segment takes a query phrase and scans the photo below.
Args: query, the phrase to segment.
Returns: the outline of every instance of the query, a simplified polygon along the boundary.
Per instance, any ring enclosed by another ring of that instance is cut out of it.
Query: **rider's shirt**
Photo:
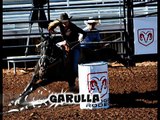
[[[85,38],[86,34],[87,33],[73,23],[71,21],[69,25],[66,29],[63,25],[60,25],[60,31],[64,40],[67,40],[69,42],[73,42],[78,41],[79,33],[83,34],[83,38]]]
[[[81,45],[81,47],[92,48],[96,45],[90,44],[86,44],[84,43],[91,42],[99,42],[101,40],[99,32],[98,33],[97,29],[95,29],[91,31],[90,32],[87,26],[86,28],[82,29],[87,32],[87,35]]]

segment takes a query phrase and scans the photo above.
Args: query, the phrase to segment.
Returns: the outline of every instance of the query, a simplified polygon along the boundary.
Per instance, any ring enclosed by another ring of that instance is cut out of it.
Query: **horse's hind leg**
[[[128,59],[127,61],[124,57],[123,59],[122,56],[116,52],[114,53],[115,55],[114,54],[115,60],[116,60],[120,63],[121,63],[126,67],[128,67]]]

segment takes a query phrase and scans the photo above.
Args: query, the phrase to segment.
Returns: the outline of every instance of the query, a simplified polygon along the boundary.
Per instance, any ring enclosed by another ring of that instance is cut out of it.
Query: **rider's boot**
[[[75,92],[75,86],[69,86],[69,92]]]

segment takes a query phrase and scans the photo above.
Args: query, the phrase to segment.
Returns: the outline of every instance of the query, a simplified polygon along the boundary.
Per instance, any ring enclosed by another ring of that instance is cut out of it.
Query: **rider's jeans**
[[[74,47],[73,53],[73,57],[74,55],[73,60],[73,68],[75,73],[78,74],[78,65],[80,54],[80,47],[78,45],[75,49]]]

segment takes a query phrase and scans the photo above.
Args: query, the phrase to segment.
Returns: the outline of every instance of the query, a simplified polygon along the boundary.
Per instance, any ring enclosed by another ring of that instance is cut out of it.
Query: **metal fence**
[[[155,0],[99,0],[48,0],[48,3],[44,5],[43,9],[44,9],[49,22],[60,17],[59,16],[62,12],[66,12],[73,17],[72,21],[81,28],[85,28],[84,20],[87,20],[90,16],[99,18],[101,24],[97,27],[102,36],[102,39],[106,39],[106,41],[111,45],[109,46],[117,50],[119,54],[126,54],[128,45],[129,38],[126,37],[126,33],[129,32],[128,24],[130,19],[134,17],[148,16],[157,14],[157,1]],[[21,39],[36,38],[40,37],[39,29],[37,22],[44,22],[43,20],[31,21],[30,18],[31,11],[35,10],[37,8],[33,8],[32,0],[4,0],[3,3],[3,41],[7,41],[11,40],[16,43],[17,40]],[[35,47],[35,44],[26,44],[26,39],[24,41],[25,43],[21,44],[17,43],[16,45],[3,45],[4,50],[5,49],[18,48]],[[129,8],[128,1],[133,2],[133,5],[131,6],[133,9]],[[131,9],[132,14],[129,19],[128,15],[129,9]],[[29,25],[33,22],[32,29],[29,33]],[[49,33],[45,28],[43,33]]]

